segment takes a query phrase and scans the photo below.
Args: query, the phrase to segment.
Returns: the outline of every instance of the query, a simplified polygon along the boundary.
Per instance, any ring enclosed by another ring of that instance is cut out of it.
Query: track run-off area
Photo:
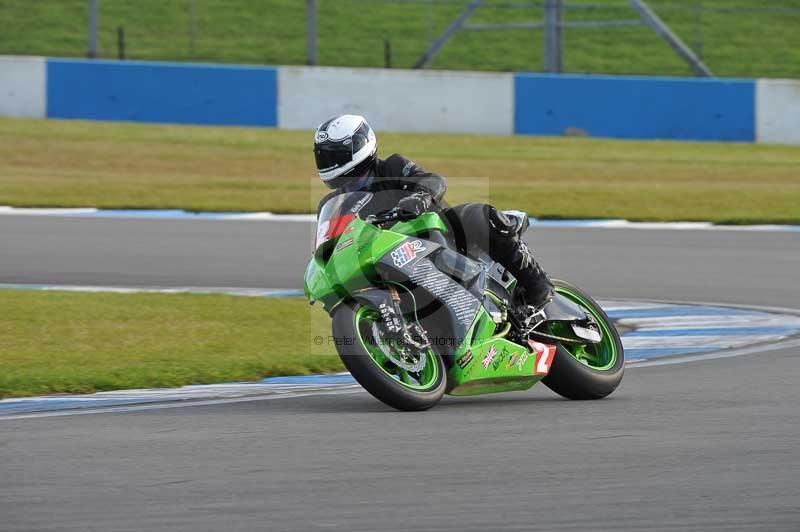
[[[581,285],[605,305],[624,330],[629,367],[621,387],[608,399],[589,403],[564,401],[542,386],[528,392],[468,398],[447,398],[430,412],[409,414],[390,411],[342,375],[317,383],[280,379],[257,384],[232,384],[221,399],[171,398],[168,405],[192,403],[192,408],[118,404],[108,412],[91,415],[5,418],[0,421],[0,530],[193,530],[247,529],[358,530],[598,530],[796,530],[800,519],[800,388],[800,345],[796,339],[800,294],[800,234],[795,230],[658,226],[629,228],[620,223],[604,227],[533,224],[526,238],[550,275]],[[300,287],[315,228],[309,221],[56,216],[0,215],[0,284],[141,289],[239,290],[242,295],[289,295]],[[236,388],[259,385],[278,391],[251,398]]]
[[[800,330],[800,312],[755,310],[729,306],[692,305],[657,302],[628,302],[611,300],[599,302],[620,328],[628,368],[687,363],[703,359],[739,356],[792,345],[800,346]],[[0,421],[13,419],[94,413],[127,412],[144,409],[184,407],[286,397],[324,393],[348,393],[359,386],[348,373],[339,374],[265,378],[261,381],[203,385],[191,385],[173,389],[153,389],[125,390],[74,395],[60,395],[0,400]],[[284,290],[177,288],[173,289],[24,285],[0,285],[0,289],[26,289],[134,293],[221,293],[254,297],[301,296],[303,291]]]

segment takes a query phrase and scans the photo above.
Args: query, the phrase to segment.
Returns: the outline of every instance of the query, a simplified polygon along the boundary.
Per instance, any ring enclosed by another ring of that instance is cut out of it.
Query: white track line
[[[190,293],[199,294],[219,294],[252,297],[284,297],[303,295],[303,289],[263,288],[233,287],[166,287],[143,286],[102,286],[80,285],[60,285],[13,283],[0,283],[0,289],[83,292],[96,293],[117,293],[124,294],[147,293],[172,294]]]
[[[152,403],[137,405],[125,405],[106,407],[101,407],[82,410],[70,410],[39,412],[34,413],[0,416],[0,421],[49,417],[55,417],[90,414],[117,413],[123,413],[172,408],[179,408],[259,401],[272,400],[276,399],[306,397],[324,395],[339,395],[365,392],[359,385],[339,385],[335,387],[329,387],[311,391],[301,391],[278,394],[262,395],[243,397],[223,398],[163,403]]]
[[[6,206],[0,206],[0,215],[39,216],[63,216],[89,218],[173,219],[180,220],[243,221],[294,222],[310,223],[316,221],[315,214],[278,214],[270,212],[245,212],[229,213],[207,212],[189,212],[176,209],[155,209],[151,210],[141,209],[121,210],[89,208],[22,208]],[[601,220],[539,220],[531,218],[531,227],[546,228],[573,228],[661,230],[683,230],[696,231],[701,230],[763,232],[800,232],[800,225],[757,224],[753,225],[719,225],[707,222],[634,222],[623,219]]]
[[[291,392],[281,394],[188,401],[165,403],[155,403],[94,408],[82,410],[72,410],[41,412],[34,413],[0,416],[0,422],[17,420],[95,414],[120,413],[130,413],[151,410],[181,408],[261,401],[289,398],[299,398],[317,396],[353,394],[366,392],[360,385],[341,385],[320,390]],[[661,359],[651,361],[633,362],[626,364],[626,369],[635,369],[647,367],[674,365],[736,357],[759,353],[763,353],[796,347],[800,347],[800,339],[763,346],[757,346],[720,352],[711,354]]]
[[[17,215],[40,216],[89,215],[97,213],[99,209],[93,208],[19,208],[7,206],[0,206],[0,215]]]
[[[600,304],[610,312],[657,313],[652,316],[623,317],[619,322],[634,327],[635,333],[622,336],[626,350],[661,348],[712,348],[711,352],[699,354],[682,354],[660,355],[668,358],[630,360],[627,366],[633,368],[679,364],[747,355],[800,345],[800,339],[783,340],[800,330],[800,312],[792,309],[769,308],[756,310],[748,307],[702,303],[686,303],[643,301],[604,300]],[[174,389],[123,390],[80,396],[51,396],[8,400],[19,402],[85,402],[86,406],[53,406],[54,410],[0,414],[0,420],[20,419],[98,413],[123,412],[265,400],[281,397],[301,397],[312,395],[360,392],[360,387],[351,380],[346,382],[326,383],[271,382],[267,383],[227,383],[212,385],[197,385]],[[0,288],[30,288],[88,291],[114,291],[126,293],[142,291],[176,293],[195,291],[253,296],[285,294],[287,290],[273,290],[217,287],[213,288],[179,288],[55,286],[41,285],[0,285]],[[770,334],[714,334],[714,329],[734,329],[742,327],[779,327]],[[691,315],[693,306],[698,311],[730,308],[734,315]],[[104,406],[90,406],[94,401],[101,404],[104,399],[115,400],[147,401],[137,404],[112,404]],[[696,334],[708,327],[710,334]],[[643,336],[635,335],[642,332],[656,333]],[[684,309],[686,313],[672,314],[677,310]],[[669,314],[658,315],[661,308]],[[687,334],[680,334],[685,327]],[[786,312],[782,315],[773,313]]]
[[[647,230],[668,230],[691,231],[705,230],[724,231],[769,232],[800,232],[800,225],[757,224],[751,225],[722,225],[709,222],[637,222],[621,219],[616,220],[598,220],[594,221],[576,220],[541,220],[531,221],[531,227],[566,228],[628,229]]]
[[[782,349],[787,349],[796,347],[800,347],[800,338],[787,341],[764,345],[759,345],[737,349],[721,351],[714,353],[686,356],[679,356],[638,362],[634,361],[626,364],[626,368],[638,368],[681,364],[693,362],[701,362],[711,360],[738,357],[753,354],[770,352]]]

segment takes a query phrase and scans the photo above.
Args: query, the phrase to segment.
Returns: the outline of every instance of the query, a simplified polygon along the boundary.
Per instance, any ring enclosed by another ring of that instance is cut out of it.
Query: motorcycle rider
[[[359,213],[368,215],[384,212],[396,207],[403,213],[418,215],[430,210],[436,210],[442,214],[453,230],[457,245],[462,252],[475,256],[483,252],[502,265],[516,277],[524,292],[526,303],[538,310],[552,298],[553,286],[519,234],[521,229],[517,221],[490,205],[477,203],[468,203],[449,208],[442,204],[447,182],[444,177],[426,171],[412,161],[396,153],[385,159],[377,158],[377,140],[374,132],[363,116],[354,115],[337,115],[323,122],[316,130],[314,140],[314,151],[318,173],[324,184],[334,190],[320,201],[318,213],[324,203],[338,194],[357,191],[374,192],[373,198]]]

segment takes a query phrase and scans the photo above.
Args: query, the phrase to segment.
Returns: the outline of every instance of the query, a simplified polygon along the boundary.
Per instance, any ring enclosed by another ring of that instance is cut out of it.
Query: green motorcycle
[[[598,399],[609,395],[621,382],[624,366],[623,348],[617,330],[598,303],[576,286],[556,280],[553,300],[537,313],[525,304],[514,277],[503,267],[487,257],[469,257],[458,251],[443,219],[433,211],[408,219],[395,209],[379,215],[358,216],[373,195],[368,192],[352,192],[331,197],[320,210],[315,250],[305,273],[305,292],[311,303],[321,302],[332,318],[332,336],[345,367],[368,392],[388,405],[401,410],[423,410],[432,407],[446,394],[461,396],[529,389],[540,380],[555,392],[569,399]],[[506,212],[517,220],[520,237],[528,227],[528,215],[517,211]]]

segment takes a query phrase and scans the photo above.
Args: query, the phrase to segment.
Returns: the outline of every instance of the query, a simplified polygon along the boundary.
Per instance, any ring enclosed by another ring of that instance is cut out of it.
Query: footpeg
[[[538,310],[534,307],[529,306],[528,308],[535,311],[526,317],[524,322],[525,326],[528,330],[533,330],[544,322],[547,318],[544,310],[544,306],[538,308]]]

